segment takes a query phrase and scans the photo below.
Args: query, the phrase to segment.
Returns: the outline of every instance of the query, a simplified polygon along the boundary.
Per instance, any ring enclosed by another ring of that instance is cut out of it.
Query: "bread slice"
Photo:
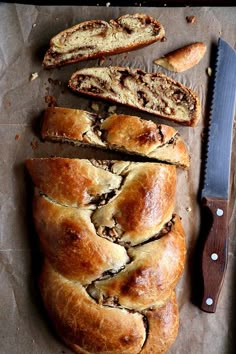
[[[145,111],[169,120],[177,122],[184,125],[195,126],[200,118],[200,101],[197,95],[190,89],[178,82],[160,73],[147,73],[139,69],[134,69],[123,67],[95,67],[91,68],[85,68],[78,71],[73,74],[69,82],[69,87],[76,92],[103,99],[119,103]]]
[[[145,14],[129,14],[121,17],[116,20],[111,20],[108,22],[100,20],[95,20],[83,22],[61,32],[51,39],[49,49],[46,53],[43,62],[44,67],[49,68],[64,65],[69,63],[82,61],[97,58],[106,55],[110,55],[133,50],[138,48],[155,42],[163,38],[165,34],[163,26],[155,19]]]
[[[206,46],[204,43],[200,42],[196,42],[178,49],[174,51],[169,53],[163,57],[158,59],[154,60],[154,63],[163,67],[170,71],[178,72],[182,72],[187,70],[198,64],[203,57],[206,51]]]
[[[87,144],[102,148],[107,148],[120,151],[131,154],[135,154],[177,165],[185,168],[189,167],[189,155],[186,145],[176,130],[170,126],[164,125],[158,125],[151,121],[147,121],[135,116],[113,114],[104,120],[99,118],[96,114],[80,110],[56,107],[50,107],[45,110],[41,132],[43,140],[50,140],[73,143],[76,145]]]

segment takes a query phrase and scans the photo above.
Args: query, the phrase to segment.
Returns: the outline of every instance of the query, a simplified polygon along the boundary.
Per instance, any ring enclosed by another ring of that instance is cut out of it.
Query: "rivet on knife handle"
[[[212,224],[209,232],[206,238],[203,251],[202,258],[203,293],[203,297],[201,305],[201,309],[207,312],[215,313],[217,304],[227,265],[228,232],[228,219],[227,214],[228,208],[228,204],[227,200],[214,199],[205,197],[202,201],[204,208],[208,208],[212,215]]]

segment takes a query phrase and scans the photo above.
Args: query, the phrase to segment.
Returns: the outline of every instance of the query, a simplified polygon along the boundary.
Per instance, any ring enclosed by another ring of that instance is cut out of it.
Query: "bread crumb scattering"
[[[31,73],[30,81],[32,81],[38,78],[39,76],[37,72],[33,72],[35,73]]]
[[[213,68],[209,67],[207,69],[207,74],[209,77],[212,76],[212,69]]]
[[[186,211],[189,212],[193,211],[192,210],[192,208],[190,207],[186,207]]]
[[[62,81],[57,79],[53,80],[55,79],[49,78],[48,77],[48,81],[51,85],[52,84],[56,86],[58,85],[61,86],[62,85]]]
[[[91,105],[91,109],[96,112],[100,111],[99,110],[99,106],[98,103],[94,102],[92,102]]]
[[[110,106],[108,109],[108,113],[114,113],[116,111],[117,107],[118,106]]]
[[[161,40],[161,42],[166,42],[167,40],[168,39],[164,36]]]
[[[103,65],[106,59],[104,56],[100,58],[98,62],[99,66]]]
[[[56,99],[55,97],[50,95],[46,95],[45,98],[45,102],[46,104],[47,102],[49,107],[53,107],[57,105],[56,103]]]
[[[38,25],[35,23],[31,26],[34,28]]]
[[[32,148],[32,150],[36,150],[38,147],[38,141],[35,139],[33,139],[30,144]]]
[[[109,2],[107,2],[106,5],[106,7],[110,7],[111,3]]]
[[[187,16],[186,19],[187,23],[193,24],[194,22],[195,24],[196,18],[195,16],[194,16]]]

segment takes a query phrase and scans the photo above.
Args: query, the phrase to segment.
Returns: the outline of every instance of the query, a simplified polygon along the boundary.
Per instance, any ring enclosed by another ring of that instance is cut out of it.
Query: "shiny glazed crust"
[[[158,125],[151,121],[144,120],[138,117],[121,114],[114,114],[108,117],[104,120],[99,119],[97,115],[81,110],[72,109],[57,107],[48,107],[44,114],[41,133],[43,139],[64,142],[70,142],[75,144],[88,144],[102,148],[108,148],[125,152],[125,153],[136,154],[178,165],[185,168],[189,168],[189,156],[187,148],[177,131],[172,127],[165,125]]]
[[[204,43],[200,42],[195,42],[197,43],[194,43],[178,49],[168,54],[161,58],[154,60],[154,63],[164,67],[165,68],[171,71],[178,72],[182,72],[187,70],[199,63],[199,62],[203,57],[206,51],[206,46]]]
[[[69,87],[76,92],[118,103],[142,110],[168,120],[174,121],[180,124],[190,126],[194,126],[199,122],[201,111],[201,105],[198,96],[190,89],[175,80],[160,73],[147,73],[139,69],[133,69],[125,67],[115,67],[105,67],[83,68],[74,73],[69,81]]]
[[[133,14],[131,15],[125,15],[115,20],[111,20],[108,22],[100,20],[94,20],[83,22],[61,32],[51,39],[50,43],[50,47],[46,53],[43,62],[44,68],[51,68],[71,63],[97,58],[106,55],[111,55],[136,49],[153,43],[163,38],[165,34],[163,26],[155,19],[145,14]]]
[[[35,225],[45,258],[39,282],[42,298],[48,313],[58,333],[67,345],[77,353],[100,353],[104,354],[141,353],[165,353],[176,338],[178,330],[178,311],[174,291],[175,286],[182,273],[186,254],[184,233],[179,216],[173,215],[176,179],[176,166],[154,163],[140,163],[120,161],[93,161],[61,158],[27,159],[26,165],[35,185],[33,212]],[[71,181],[70,188],[72,193],[68,193],[67,182]],[[83,192],[78,186],[83,182]]]

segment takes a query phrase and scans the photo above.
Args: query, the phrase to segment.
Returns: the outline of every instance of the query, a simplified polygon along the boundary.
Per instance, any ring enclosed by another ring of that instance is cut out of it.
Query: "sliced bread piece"
[[[136,154],[181,166],[185,168],[189,167],[189,156],[187,148],[184,142],[177,131],[173,128],[166,125],[158,125],[151,121],[147,121],[135,116],[121,115],[113,114],[104,120],[99,118],[96,114],[80,110],[56,107],[48,107],[45,112],[42,127],[42,138],[45,140],[50,140],[75,143],[76,145],[87,144],[102,148],[108,148],[124,152],[130,154]]]
[[[199,120],[201,111],[199,98],[193,91],[180,83],[160,73],[147,73],[139,69],[134,69],[123,67],[94,67],[92,68],[85,68],[78,71],[73,74],[69,82],[69,87],[76,92],[103,99],[119,103],[145,111],[156,115],[162,118],[174,121],[184,125],[195,126]]]
[[[51,39],[50,43],[50,47],[46,53],[43,62],[44,67],[51,68],[67,64],[96,58],[106,55],[110,55],[133,50],[155,42],[163,38],[165,34],[163,26],[155,19],[145,14],[129,14],[121,17],[116,20],[111,20],[108,22],[100,20],[95,20],[83,22],[61,32]]]

